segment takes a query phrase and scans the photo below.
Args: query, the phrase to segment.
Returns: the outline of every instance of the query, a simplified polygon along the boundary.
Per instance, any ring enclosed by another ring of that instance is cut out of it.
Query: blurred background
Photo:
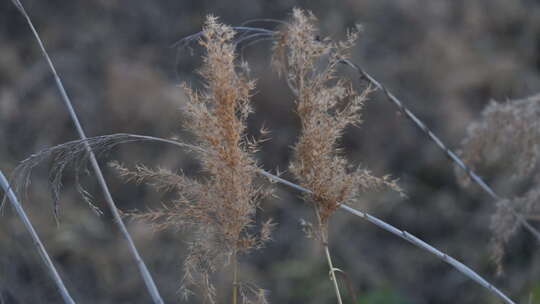
[[[223,22],[234,25],[256,18],[288,19],[294,6],[310,10],[320,19],[321,35],[343,38],[347,29],[360,24],[363,30],[351,59],[391,89],[451,147],[458,149],[468,124],[478,118],[482,108],[492,99],[500,101],[532,95],[540,91],[540,1],[473,0],[433,1],[348,0],[342,1],[247,0],[231,1],[149,1],[145,0],[45,1],[23,1],[44,41],[89,136],[126,132],[164,137],[190,138],[182,128],[181,108],[186,97],[178,85],[183,82],[198,87],[201,79],[193,72],[201,65],[198,50],[179,50],[170,46],[177,40],[200,30],[206,14],[218,15]],[[496,276],[496,267],[491,260],[489,221],[495,207],[492,201],[483,193],[460,188],[455,179],[452,163],[379,92],[372,94],[364,113],[362,127],[348,129],[342,144],[351,162],[365,166],[378,175],[389,174],[398,179],[408,196],[406,200],[392,193],[366,194],[358,207],[412,233],[473,268],[518,301],[540,303],[540,262],[537,242],[522,228],[507,246],[504,275]],[[97,218],[75,191],[73,170],[66,173],[60,206],[60,225],[55,224],[47,176],[50,163],[37,167],[24,205],[77,303],[151,303],[126,246],[110,217],[94,178],[86,175],[82,181],[106,214]],[[361,303],[498,303],[490,293],[431,255],[351,215],[338,211],[331,220],[330,243],[337,267],[348,272]],[[49,71],[26,24],[10,1],[0,2],[0,169],[8,175],[21,160],[42,149],[78,138]],[[264,217],[271,216],[279,223],[272,244],[242,260],[242,277],[268,290],[271,303],[336,303],[320,244],[304,236],[298,220],[312,220],[312,210],[300,200],[299,193],[276,185],[277,197],[263,202]],[[243,58],[250,63],[251,75],[258,80],[254,100],[255,113],[249,121],[249,133],[255,135],[263,124],[271,131],[271,140],[264,144],[257,160],[266,170],[286,169],[300,125],[293,111],[293,98],[283,80],[269,69],[269,41],[245,48]],[[0,303],[58,303],[62,302],[19,219],[8,206],[0,219]],[[100,159],[118,206],[124,211],[158,208],[165,198],[149,187],[126,184],[104,165],[113,159],[130,166],[141,163],[151,167],[160,166],[196,175],[200,168],[194,158],[175,147],[153,143],[139,143],[122,145]],[[179,290],[188,234],[175,231],[153,232],[146,223],[128,222],[129,229],[167,304],[181,302]]]

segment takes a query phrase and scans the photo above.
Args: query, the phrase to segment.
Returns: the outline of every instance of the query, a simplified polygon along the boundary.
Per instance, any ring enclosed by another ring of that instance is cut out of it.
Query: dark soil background
[[[186,98],[179,86],[182,81],[198,87],[201,79],[194,73],[200,63],[196,47],[193,54],[170,47],[175,41],[200,30],[206,14],[214,14],[232,26],[256,18],[287,19],[294,6],[310,10],[319,18],[322,35],[343,38],[347,29],[360,24],[364,30],[351,58],[392,90],[451,147],[458,149],[467,127],[491,99],[502,101],[540,92],[540,1],[477,0],[433,1],[348,0],[344,1],[245,0],[237,1],[149,1],[145,0],[45,1],[23,1],[56,64],[89,136],[123,132],[190,139],[183,129],[181,107]],[[452,163],[378,92],[372,95],[364,113],[364,125],[348,130],[342,143],[351,162],[364,165],[378,175],[389,174],[397,178],[409,197],[405,200],[392,193],[368,194],[357,206],[417,236],[468,265],[518,301],[540,303],[540,262],[537,242],[524,229],[508,244],[504,275],[498,277],[491,256],[489,223],[495,205],[483,192],[460,188],[455,179]],[[79,303],[150,303],[150,299],[110,215],[95,216],[75,191],[73,170],[65,175],[59,226],[55,223],[47,177],[48,163],[35,170],[25,207],[73,295]],[[362,303],[498,303],[494,296],[440,260],[358,218],[338,211],[331,220],[330,240],[337,267],[348,272]],[[0,169],[8,175],[20,161],[38,150],[78,138],[28,26],[9,0],[0,2]],[[304,236],[298,219],[312,219],[312,210],[301,201],[297,192],[276,185],[277,198],[264,201],[263,213],[279,222],[273,241],[266,249],[243,259],[242,277],[270,291],[271,303],[336,303],[320,245]],[[256,113],[249,122],[252,135],[264,124],[271,132],[271,140],[263,145],[258,162],[267,170],[286,169],[300,127],[293,111],[293,98],[284,82],[269,67],[270,43],[264,42],[243,50],[258,85],[254,101]],[[0,303],[58,303],[62,302],[20,221],[8,207],[0,218]],[[118,147],[100,159],[120,210],[127,211],[158,207],[165,198],[148,187],[123,183],[105,164],[114,159],[131,166],[138,163],[198,174],[199,166],[194,158],[177,148],[155,143],[136,143]],[[182,274],[182,263],[189,234],[175,231],[153,232],[146,223],[129,222],[129,229],[167,304],[182,302],[178,293]],[[83,177],[83,184],[94,196],[97,205],[106,208],[92,175]],[[487,180],[497,185],[497,174]],[[228,303],[227,293],[219,303]],[[356,77],[344,69],[343,74]]]

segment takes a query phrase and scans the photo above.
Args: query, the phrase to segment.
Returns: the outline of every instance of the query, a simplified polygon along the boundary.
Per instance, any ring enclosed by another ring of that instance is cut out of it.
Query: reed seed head
[[[205,180],[197,180],[162,169],[154,170],[139,165],[135,170],[129,170],[117,165],[120,173],[128,178],[138,182],[145,180],[163,191],[176,191],[178,198],[165,208],[135,215],[136,218],[157,222],[157,228],[180,227],[194,230],[194,238],[189,247],[189,255],[185,261],[184,287],[195,285],[201,288],[206,302],[215,303],[216,299],[215,290],[212,284],[211,275],[242,254],[254,249],[259,249],[268,241],[274,224],[270,221],[263,222],[259,230],[255,230],[255,215],[261,198],[266,192],[256,183],[257,166],[252,154],[258,143],[247,140],[245,133],[247,116],[252,112],[249,102],[255,84],[243,74],[237,63],[234,40],[235,32],[231,27],[219,23],[216,17],[209,16],[199,39],[199,43],[205,50],[202,67],[199,73],[204,81],[204,88],[200,91],[194,91],[184,84],[188,99],[185,109],[187,120],[185,125],[194,135],[198,149],[194,150],[202,164],[202,168],[206,176]]]
[[[465,163],[474,170],[486,176],[494,176],[499,177],[493,181],[503,198],[496,202],[497,208],[491,220],[493,257],[498,266],[498,273],[502,273],[502,261],[505,251],[505,245],[515,234],[518,230],[519,224],[517,218],[508,210],[508,206],[526,218],[538,218],[540,214],[540,190],[538,186],[540,179],[540,172],[537,167],[540,156],[540,94],[525,99],[508,101],[503,103],[492,101],[483,111],[480,119],[470,124],[467,130],[467,135],[462,143],[461,156]],[[470,186],[471,182],[469,177],[463,171],[456,168],[455,172],[460,183],[465,186]]]
[[[347,126],[361,124],[361,110],[370,91],[366,89],[358,95],[349,82],[336,75],[338,64],[347,57],[357,38],[356,32],[350,32],[346,41],[334,42],[326,38],[319,38],[315,24],[316,18],[310,13],[295,8],[290,24],[281,31],[275,44],[273,61],[275,66],[286,78],[288,84],[296,96],[296,111],[301,121],[301,134],[294,148],[294,155],[290,169],[302,186],[314,191],[307,198],[314,203],[320,214],[321,219],[324,224],[341,202],[349,201],[363,192],[384,186],[389,186],[398,190],[397,186],[387,178],[377,178],[368,171],[359,167],[354,169],[341,154],[338,142]]]

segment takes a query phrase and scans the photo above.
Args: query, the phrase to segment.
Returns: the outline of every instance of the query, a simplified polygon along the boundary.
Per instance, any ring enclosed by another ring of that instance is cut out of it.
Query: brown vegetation
[[[216,303],[216,297],[211,274],[231,264],[233,303],[237,303],[238,282],[237,265],[239,256],[251,250],[262,248],[269,239],[273,224],[270,220],[263,223],[258,233],[254,233],[255,215],[265,189],[256,184],[255,178],[257,166],[252,155],[257,148],[257,143],[249,141],[245,135],[246,119],[251,111],[250,98],[255,83],[237,71],[235,46],[232,42],[235,36],[234,30],[228,26],[221,24],[215,17],[209,16],[198,43],[205,48],[204,65],[199,74],[204,78],[204,91],[196,92],[183,85],[189,96],[185,111],[188,119],[184,125],[196,136],[197,156],[201,162],[203,171],[208,176],[203,180],[197,180],[164,169],[154,170],[139,165],[134,172],[118,165],[115,166],[123,177],[140,182],[145,181],[157,187],[158,190],[174,190],[178,197],[161,210],[132,215],[136,218],[157,222],[157,228],[179,227],[193,229],[194,239],[189,245],[189,254],[184,263],[184,295],[191,293],[186,288],[193,283],[202,289],[201,296],[209,303]],[[256,292],[250,295],[242,293],[244,303],[265,303],[264,292]]]
[[[259,163],[266,168],[289,167],[283,178],[294,178],[303,186],[304,198],[319,214],[318,236],[327,249],[329,235],[334,253],[366,301],[380,290],[414,302],[448,302],[458,289],[465,304],[492,300],[491,296],[455,278],[454,269],[442,269],[438,260],[426,258],[419,251],[356,222],[357,218],[332,216],[336,209],[360,201],[357,215],[430,252],[466,274],[465,265],[421,241],[443,249],[472,268],[469,278],[490,277],[491,270],[483,240],[489,240],[487,216],[492,205],[479,201],[483,194],[458,191],[442,153],[434,150],[415,129],[401,126],[399,117],[408,116],[402,108],[390,108],[375,102],[366,110],[365,98],[379,100],[380,94],[358,84],[354,73],[351,83],[335,70],[339,62],[347,58],[366,67],[425,121],[423,132],[442,134],[441,139],[461,138],[464,126],[488,98],[529,94],[538,78],[534,48],[539,12],[534,4],[470,1],[388,4],[379,1],[349,2],[315,8],[324,32],[349,27],[359,21],[366,24],[366,40],[354,47],[354,32],[340,42],[320,37],[312,14],[296,10],[289,22],[270,20],[282,26],[273,36],[239,33],[210,19],[200,40],[206,54],[201,75],[205,83],[202,90],[174,89],[159,64],[169,71],[173,56],[162,56],[163,45],[199,29],[200,19],[176,15],[183,9],[153,10],[159,5],[143,1],[129,8],[99,1],[81,5],[86,10],[77,16],[75,7],[54,13],[68,20],[70,27],[51,27],[49,6],[35,1],[33,7],[46,39],[72,94],[82,101],[80,109],[92,134],[105,134],[117,129],[164,135],[177,131],[176,109],[180,102],[189,121],[184,124],[196,140],[190,149],[199,162],[173,147],[116,149],[112,156],[132,165],[112,164],[125,179],[157,188],[154,192],[109,181],[122,210],[145,210],[127,214],[145,221],[133,221],[128,228],[168,302],[176,301],[180,270],[175,265],[187,254],[185,285],[198,285],[203,302],[230,302],[230,295],[219,284],[219,272],[231,278],[225,284],[233,293],[233,301],[264,302],[265,292],[248,283],[240,284],[240,276],[259,282],[273,292],[273,302],[327,303],[332,296],[319,251],[298,235],[298,217],[304,217],[306,204],[295,204],[295,193],[278,188],[279,198],[272,198],[264,212],[280,218],[275,246],[248,256],[249,251],[263,247],[273,225],[255,216],[264,192],[255,179]],[[462,156],[502,197],[492,221],[498,258],[506,247],[507,277],[499,282],[512,298],[532,297],[537,284],[535,244],[528,233],[518,233],[516,218],[505,205],[534,224],[538,214],[536,104],[533,99],[489,106],[464,142]],[[107,210],[103,218],[89,217],[86,210],[64,201],[77,199],[70,191],[65,191],[60,215],[62,225],[55,230],[39,204],[25,204],[63,276],[77,298],[113,303],[146,301],[147,293],[127,263],[124,246],[110,230]],[[72,137],[61,110],[54,107],[58,95],[48,86],[46,66],[31,63],[32,48],[13,13],[4,21],[14,28],[0,31],[4,59],[0,59],[3,84],[0,99],[0,136],[7,143],[0,166],[12,167],[19,158]],[[49,156],[54,158],[51,178],[56,202],[62,182],[75,185],[95,211],[104,206],[83,173],[88,149],[108,151],[120,142],[140,141],[131,135],[121,134],[71,142],[37,153],[23,163],[22,186],[29,182],[27,173]],[[55,302],[28,249],[30,245],[17,232],[17,221],[7,216],[0,230],[0,242],[4,255],[0,276],[0,302],[34,302],[46,293]],[[252,80],[240,71],[247,70],[235,54],[235,44],[260,37],[275,39],[274,60],[294,95],[297,117],[293,117],[284,85],[268,73],[261,73],[257,62],[268,54],[268,49],[247,50],[251,68],[259,78],[257,93]],[[233,5],[210,7],[232,24],[259,17],[272,17],[283,21],[290,12],[290,3],[272,2],[275,12],[264,9],[253,15],[257,1],[245,3],[246,12]],[[408,203],[394,203],[395,196],[376,196],[370,190],[396,187],[390,179],[377,177],[383,172],[398,174],[411,199]],[[248,138],[266,121],[272,130],[272,138],[257,155],[257,144]],[[28,201],[44,200],[46,176],[38,168],[32,192]],[[189,79],[196,59],[185,52],[178,59],[180,79]],[[77,178],[62,178],[62,171],[74,162]],[[119,12],[102,23],[95,22],[105,12]],[[165,23],[186,32],[167,33]],[[126,66],[135,66],[137,78],[127,74]],[[63,56],[72,52],[79,61],[73,62]],[[479,282],[488,290],[497,294],[488,282]],[[161,231],[153,235],[146,222]],[[400,228],[389,227],[381,218]],[[64,45],[79,45],[74,51]],[[163,208],[153,204],[164,200]]]

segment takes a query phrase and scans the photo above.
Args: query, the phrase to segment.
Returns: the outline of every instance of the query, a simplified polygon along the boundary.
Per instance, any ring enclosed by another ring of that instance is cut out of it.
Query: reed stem
[[[96,175],[99,184],[102,189],[105,199],[114,219],[114,223],[116,224],[122,235],[127,242],[129,250],[134,259],[148,291],[152,299],[154,304],[163,304],[164,302],[150,273],[139,253],[124,223],[113,199],[97,160],[90,146],[85,142],[87,152],[93,169]],[[30,17],[19,0],[11,0],[18,9],[21,14],[25,19],[32,32],[47,63],[54,77],[56,85],[60,92],[63,101],[75,126],[77,132],[82,140],[86,140],[87,137],[75,111],[72,103],[64,87],[61,79],[55,68],[53,63]]]
[[[461,169],[470,177],[473,182],[477,184],[480,188],[492,198],[494,202],[500,202],[504,208],[508,210],[524,228],[528,231],[540,242],[540,232],[527,221],[526,217],[519,213],[501,197],[471,168],[465,164],[465,163],[458,155],[445,145],[441,139],[422,121],[411,111],[392,93],[382,84],[369,74],[360,66],[347,59],[341,59],[342,63],[350,67],[358,73],[362,79],[364,79],[377,89],[382,91],[387,99],[397,107],[410,121],[430,138],[436,145],[440,149]]]
[[[52,261],[39,237],[26,213],[23,208],[2,172],[0,170],[0,186],[4,189],[5,195],[20,218],[31,237],[32,241],[51,276],[59,291],[63,299],[66,304],[75,304],[75,302],[69,293],[55,267]],[[2,299],[0,297],[0,303],[3,303]]]
[[[329,269],[331,281],[332,281],[337,300],[338,300],[338,304],[343,304],[341,295],[335,274],[335,268],[334,268],[329,248],[328,239],[327,227],[322,221],[318,207],[314,205],[315,212],[318,220],[319,228],[322,244],[324,249],[327,262]]]
[[[233,256],[233,266],[232,264],[233,270],[232,289],[232,304],[237,304],[238,296],[238,263],[236,254],[236,250]]]
[[[329,250],[329,247],[327,243],[325,243],[324,246],[325,253],[328,265],[330,269],[331,280],[333,281],[333,284],[337,299],[339,304],[342,304],[342,300],[339,288],[335,274],[335,271]]]

